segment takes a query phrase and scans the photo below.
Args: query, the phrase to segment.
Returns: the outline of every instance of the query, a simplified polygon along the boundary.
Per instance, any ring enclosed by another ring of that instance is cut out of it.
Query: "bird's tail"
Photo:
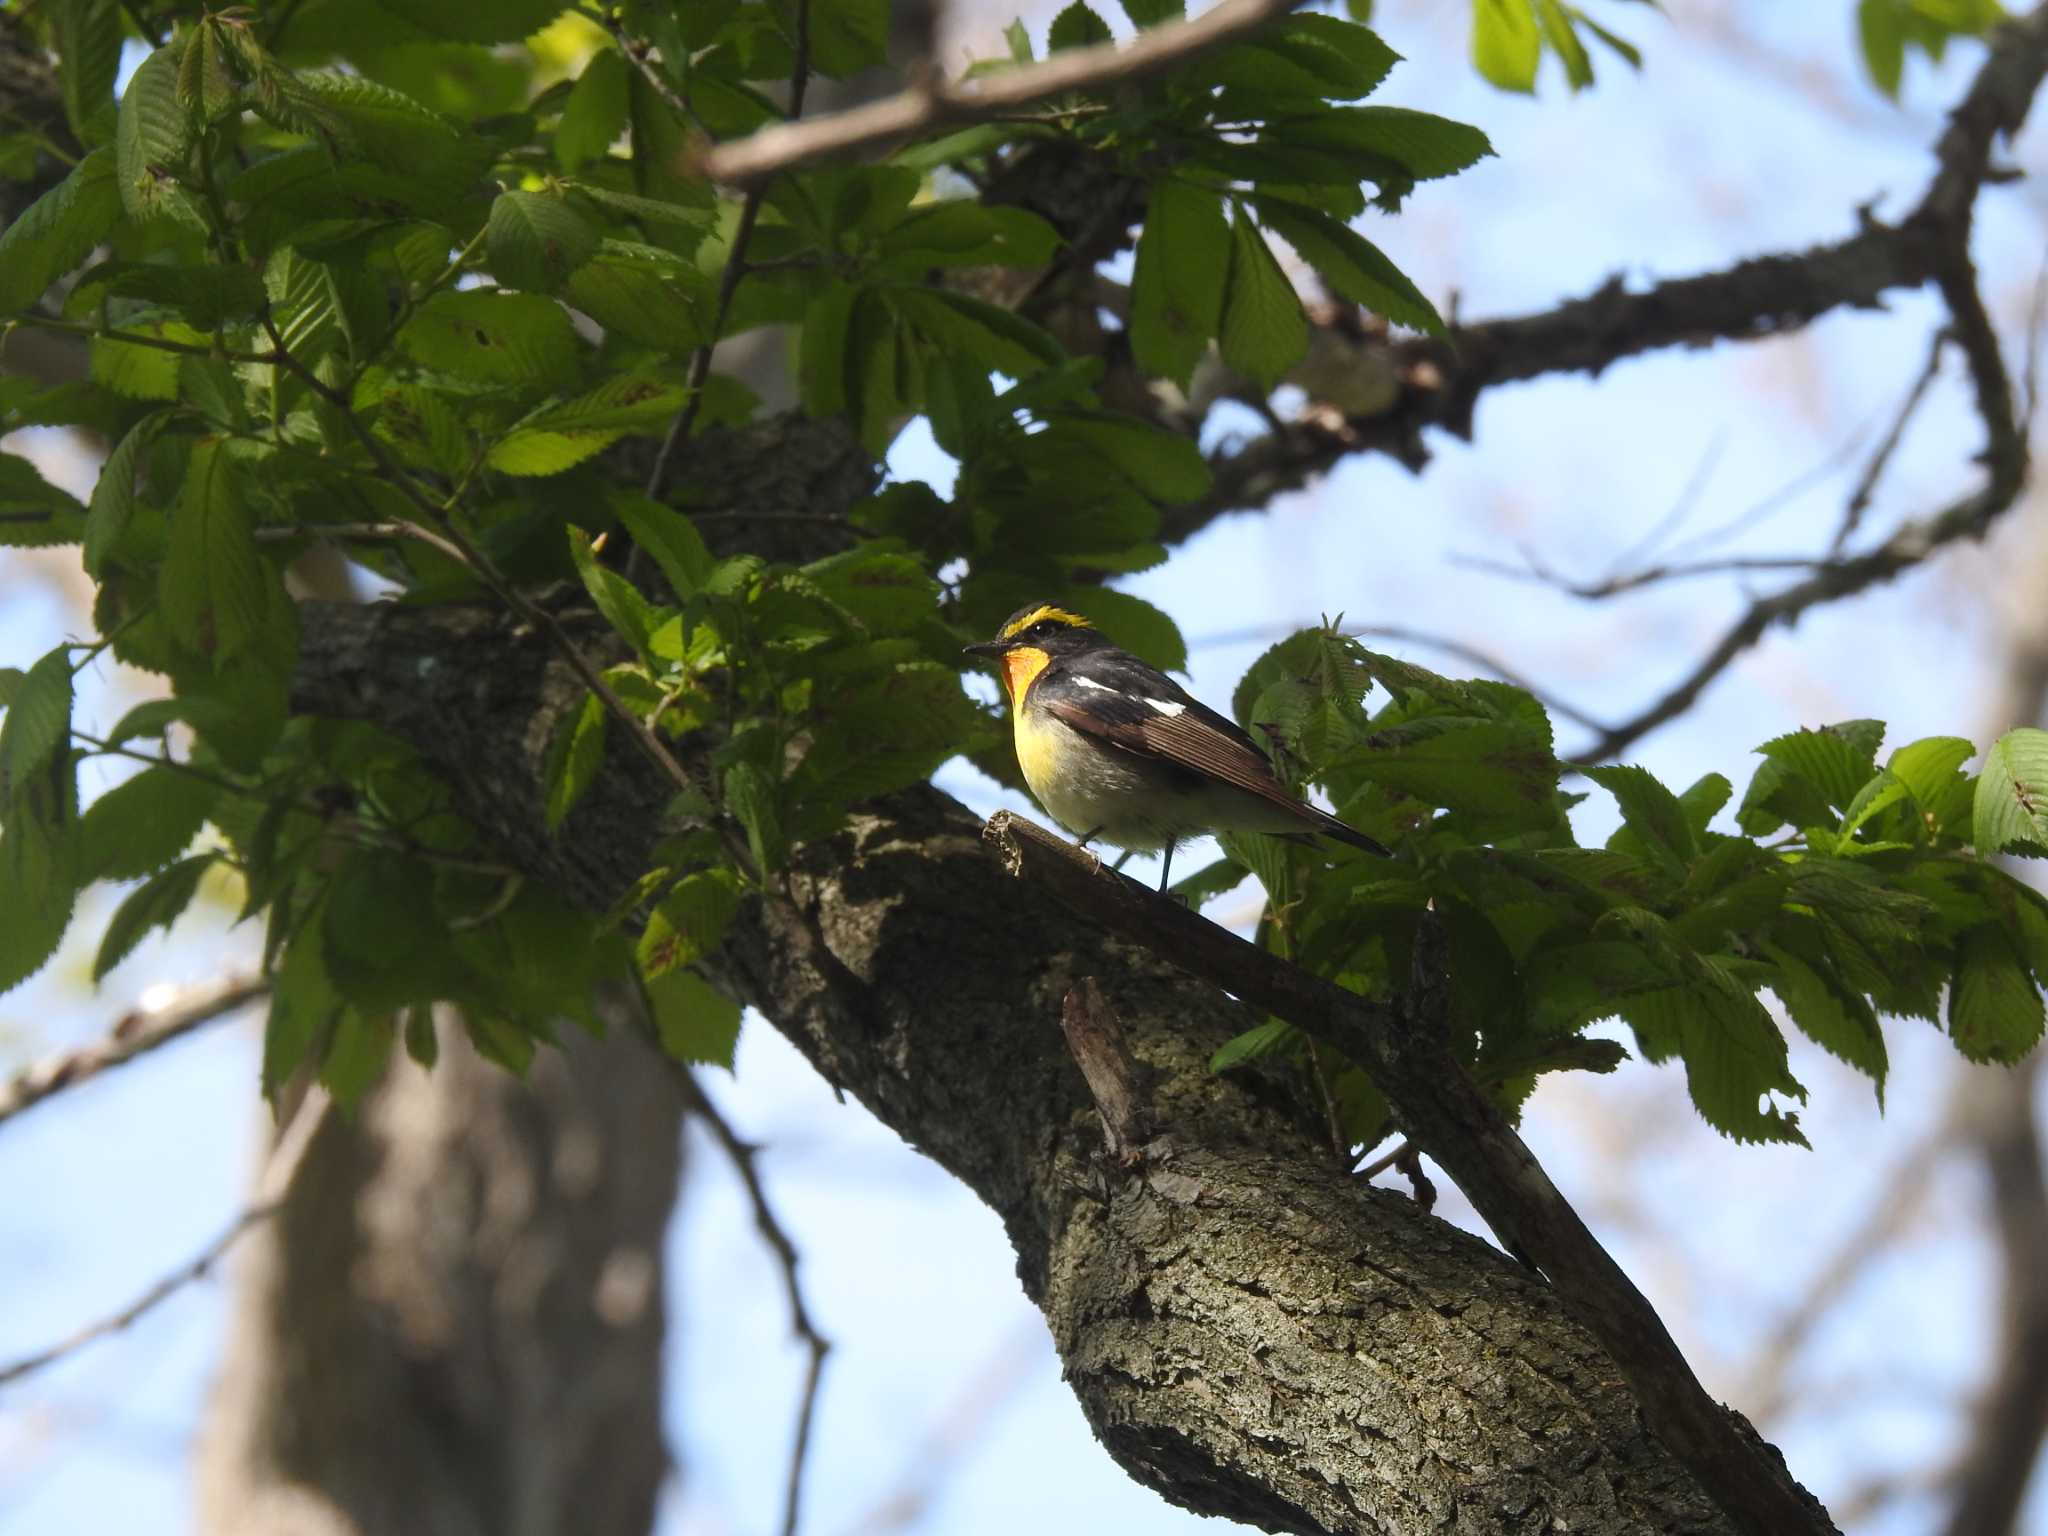
[[[1381,843],[1314,806],[1303,805],[1302,809],[1315,824],[1316,835],[1324,836],[1382,857],[1392,857],[1391,851]]]

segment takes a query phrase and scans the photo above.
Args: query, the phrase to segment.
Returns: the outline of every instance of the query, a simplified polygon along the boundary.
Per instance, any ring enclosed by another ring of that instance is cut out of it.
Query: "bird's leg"
[[[1168,842],[1164,850],[1161,875],[1158,892],[1162,894],[1167,892],[1169,883],[1171,863],[1174,851],[1174,846],[1173,842]]]
[[[1105,826],[1099,825],[1079,838],[1076,846],[1083,849],[1087,848],[1091,842],[1106,830]]]
[[[1120,873],[1124,866],[1135,855],[1135,850],[1127,849],[1116,858],[1111,865],[1112,871]]]

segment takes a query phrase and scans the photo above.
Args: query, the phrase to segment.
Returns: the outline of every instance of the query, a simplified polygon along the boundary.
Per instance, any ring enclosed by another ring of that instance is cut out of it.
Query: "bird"
[[[1112,643],[1078,612],[1039,601],[1017,610],[990,640],[965,646],[965,654],[996,660],[1012,708],[1014,743],[1022,774],[1043,808],[1085,846],[1098,839],[1127,850],[1164,853],[1159,890],[1166,891],[1175,846],[1201,833],[1255,831],[1306,842],[1313,833],[1386,857],[1385,846],[1290,793],[1254,740],[1234,722],[1202,704],[1166,674]]]

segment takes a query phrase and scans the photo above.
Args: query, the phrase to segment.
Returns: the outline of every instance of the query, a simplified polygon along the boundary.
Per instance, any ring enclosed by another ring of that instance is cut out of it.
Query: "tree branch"
[[[742,140],[711,149],[700,167],[709,178],[733,186],[756,186],[780,171],[830,157],[855,153],[950,126],[996,119],[1062,94],[1138,82],[1198,53],[1243,35],[1299,6],[1305,0],[1225,0],[1199,17],[1146,32],[1127,45],[1104,44],[1068,51],[1029,67],[956,82],[932,79],[876,102],[800,123],[768,125]]]
[[[127,1329],[179,1291],[209,1274],[247,1232],[271,1218],[282,1208],[306,1153],[326,1118],[331,1101],[324,1090],[316,1086],[304,1096],[266,1165],[256,1199],[217,1237],[190,1260],[152,1283],[130,1303],[46,1348],[0,1366],[0,1388],[9,1385],[50,1366],[91,1343]]]
[[[1026,1291],[1044,1312],[1072,1388],[1108,1451],[1139,1480],[1188,1508],[1296,1532],[1388,1531],[1449,1522],[1497,1536],[1560,1520],[1582,1536],[1735,1535],[1691,1473],[1641,1423],[1641,1405],[1605,1354],[1535,1275],[1392,1193],[1361,1187],[1332,1162],[1320,1114],[1258,1070],[1215,1076],[1208,1056],[1252,1022],[1249,1010],[1002,874],[982,851],[975,817],[927,786],[868,804],[831,838],[796,847],[782,882],[744,904],[714,965],[716,982],[778,1026],[827,1078],[968,1184],[1006,1223]],[[542,831],[544,759],[552,721],[582,699],[576,680],[544,635],[484,610],[304,605],[295,711],[372,720],[419,749],[471,819],[535,880],[600,911],[642,873],[657,839],[666,784],[622,742],[557,838]],[[1066,993],[1092,974],[1118,1018],[1170,1150],[1103,1184],[1100,1116],[1056,1026]],[[753,442],[786,469],[810,449]],[[783,421],[797,446],[818,424]]]
[[[1440,931],[1426,923],[1417,944],[1415,981],[1394,1006],[1361,998],[1221,929],[1178,903],[1162,900],[1091,855],[1010,812],[997,812],[984,834],[1010,872],[1044,887],[1087,920],[1343,1049],[1374,1079],[1414,1144],[1441,1164],[1506,1246],[1547,1274],[1574,1315],[1598,1340],[1634,1389],[1652,1432],[1690,1467],[1723,1509],[1743,1527],[1784,1536],[1835,1529],[1817,1503],[1791,1479],[1783,1464],[1706,1394],[1650,1304],[1588,1230],[1506,1120],[1450,1055],[1443,1023],[1449,983]]]
[[[268,993],[269,981],[259,978],[230,978],[202,988],[181,990],[166,1002],[156,1007],[141,1006],[122,1016],[103,1039],[87,1046],[46,1057],[24,1068],[0,1086],[0,1124],[62,1090],[105,1073],[176,1040]]]
[[[1598,374],[1616,362],[1658,350],[1752,340],[1798,329],[1839,308],[1878,309],[1885,294],[1960,273],[1952,253],[1965,250],[1975,195],[1993,175],[1990,158],[1993,141],[2017,133],[2048,66],[2048,4],[2039,6],[1993,33],[1989,54],[1936,146],[1937,170],[1917,205],[1897,224],[1865,217],[1856,235],[1808,250],[1752,257],[1722,271],[1661,282],[1631,293],[1617,276],[1591,295],[1543,312],[1453,328],[1445,339],[1415,338],[1393,343],[1359,340],[1361,365],[1389,373],[1396,383],[1395,401],[1381,412],[1336,423],[1302,420],[1211,459],[1215,482],[1206,498],[1167,511],[1161,534],[1167,543],[1182,541],[1216,518],[1301,487],[1351,453],[1381,452],[1416,470],[1428,461],[1424,430],[1437,427],[1469,441],[1477,401],[1485,391],[1503,384],[1560,374]]]

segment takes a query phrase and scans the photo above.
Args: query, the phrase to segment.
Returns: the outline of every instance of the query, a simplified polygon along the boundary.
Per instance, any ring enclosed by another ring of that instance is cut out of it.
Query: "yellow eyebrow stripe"
[[[1022,615],[1004,627],[999,637],[1007,639],[1029,628],[1035,624],[1049,619],[1078,628],[1088,628],[1088,621],[1081,616],[1070,611],[1046,603]]]

